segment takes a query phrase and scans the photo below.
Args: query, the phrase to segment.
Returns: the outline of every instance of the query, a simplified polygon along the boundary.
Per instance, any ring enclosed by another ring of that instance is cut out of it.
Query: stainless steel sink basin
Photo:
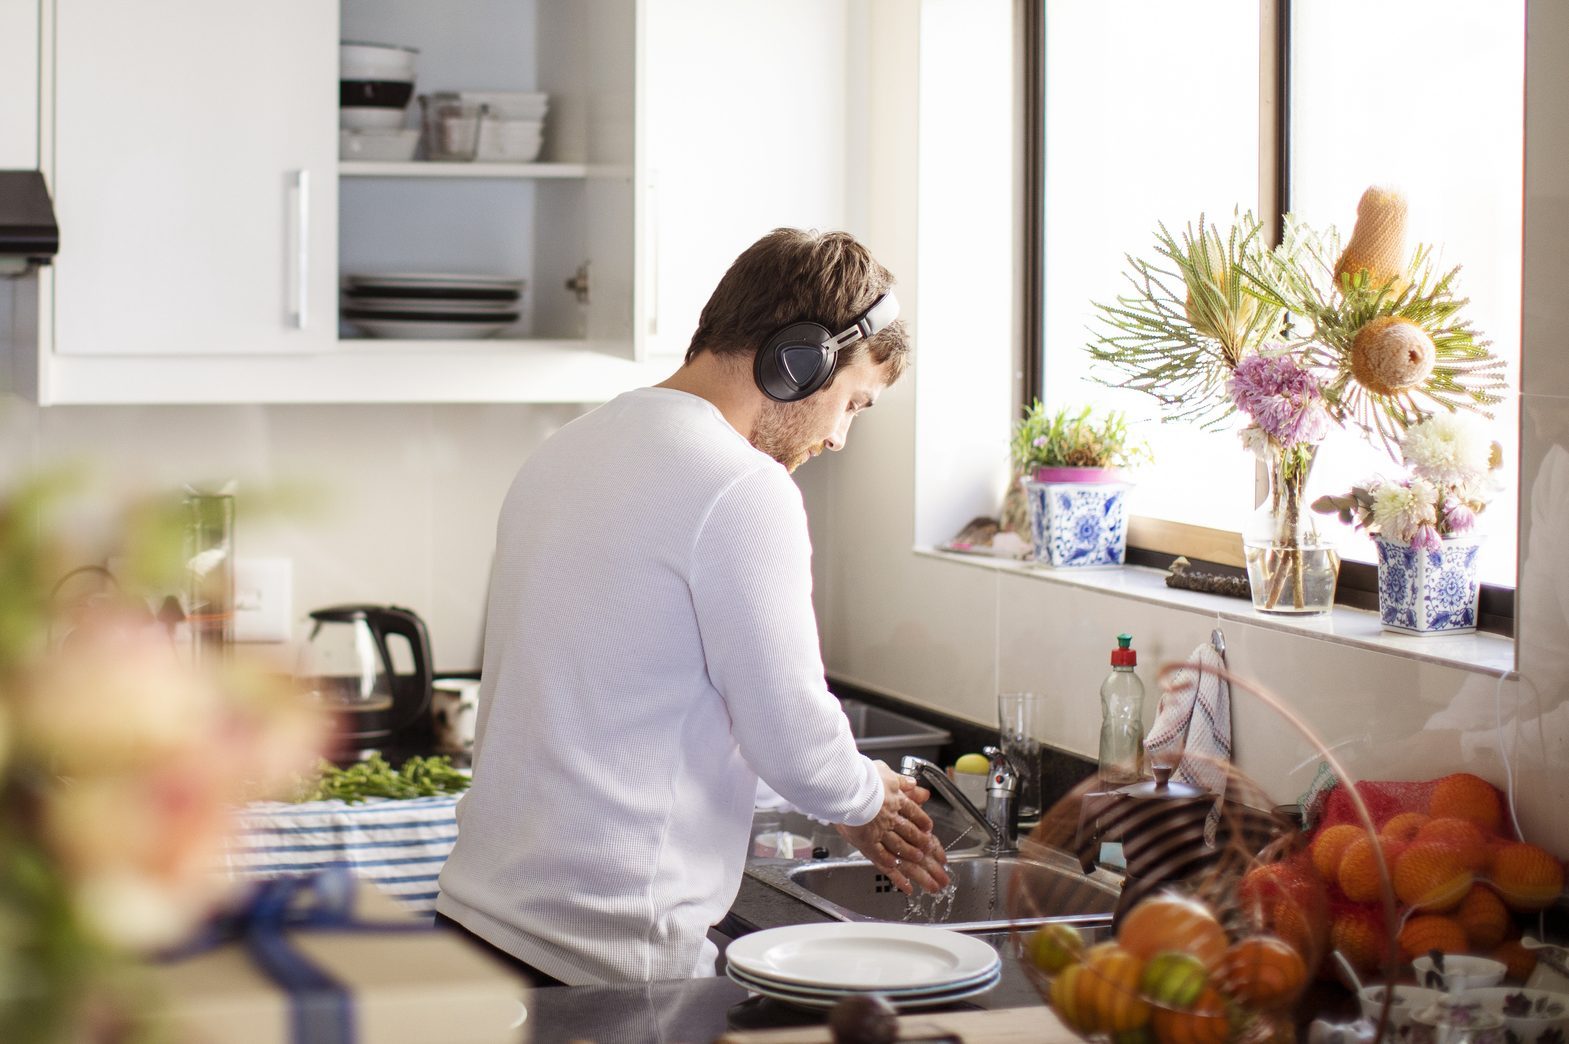
[[[960,931],[982,932],[1059,921],[1085,926],[1109,925],[1118,895],[1115,879],[1101,870],[1087,876],[1066,856],[1032,848],[1025,854],[994,857],[982,854],[949,855],[948,871],[954,886],[950,895],[922,895],[912,899],[897,891],[888,878],[862,859],[830,860],[804,864],[749,866],[748,875],[798,899],[838,920],[866,922],[878,921],[932,924]]]

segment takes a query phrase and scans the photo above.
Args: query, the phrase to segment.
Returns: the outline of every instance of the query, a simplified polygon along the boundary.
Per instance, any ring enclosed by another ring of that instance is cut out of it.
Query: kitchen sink
[[[1012,926],[1031,927],[1054,920],[1086,927],[1109,926],[1119,893],[1115,877],[1099,870],[1086,876],[1068,856],[1031,846],[1027,854],[1009,854],[996,857],[980,853],[951,854],[947,866],[952,888],[936,895],[904,896],[876,867],[863,859],[841,859],[792,864],[753,863],[746,874],[839,920],[861,922],[899,922],[936,925],[959,931],[980,932],[1004,930]]]
[[[857,850],[832,827],[798,813],[757,810],[754,815],[749,863],[788,862],[792,864],[810,858],[814,850],[826,852],[826,858],[839,859],[858,856]],[[980,830],[973,830],[954,812],[935,799],[926,807],[933,821],[933,834],[950,854],[978,851],[985,842]],[[781,847],[769,852],[769,842],[777,842],[780,834],[786,835]]]

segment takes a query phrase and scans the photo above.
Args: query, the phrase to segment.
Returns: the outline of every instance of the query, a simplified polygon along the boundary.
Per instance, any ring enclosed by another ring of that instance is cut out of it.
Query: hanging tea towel
[[[1188,660],[1197,667],[1185,667],[1173,673],[1169,686],[1160,698],[1155,721],[1145,741],[1147,761],[1152,765],[1176,765],[1171,778],[1207,789],[1216,795],[1216,804],[1206,821],[1206,842],[1213,844],[1222,808],[1232,752],[1229,686],[1219,672],[1225,667],[1218,631],[1215,641],[1199,645]]]

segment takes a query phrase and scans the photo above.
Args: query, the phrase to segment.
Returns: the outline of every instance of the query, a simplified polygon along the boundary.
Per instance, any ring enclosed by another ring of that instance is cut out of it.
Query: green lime
[[[1191,954],[1174,951],[1157,953],[1146,965],[1140,981],[1140,991],[1150,1001],[1162,1006],[1179,1010],[1188,1010],[1198,998],[1207,981],[1207,972],[1202,962]]]
[[[1039,969],[1049,975],[1054,975],[1080,960],[1085,948],[1082,936],[1073,926],[1060,923],[1048,923],[1037,929],[1030,938],[1028,947],[1032,960]]]

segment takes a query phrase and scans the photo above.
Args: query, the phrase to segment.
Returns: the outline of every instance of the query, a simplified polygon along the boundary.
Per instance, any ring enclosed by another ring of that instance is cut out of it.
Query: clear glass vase
[[[1306,484],[1316,456],[1316,446],[1302,445],[1272,453],[1267,460],[1269,492],[1243,530],[1243,540],[1254,609],[1271,614],[1308,615],[1327,613],[1333,606],[1340,559],[1333,542],[1319,531],[1318,519],[1305,498]]]

